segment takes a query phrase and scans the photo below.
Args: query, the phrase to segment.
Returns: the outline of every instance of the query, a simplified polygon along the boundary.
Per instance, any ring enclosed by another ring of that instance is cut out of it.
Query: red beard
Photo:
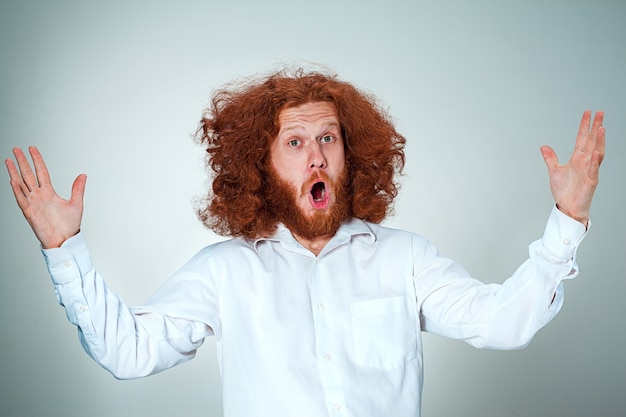
[[[349,204],[347,196],[346,175],[345,170],[336,181],[331,180],[324,172],[313,175],[303,186],[301,191],[281,178],[271,166],[268,173],[266,199],[270,212],[295,235],[310,240],[324,236],[332,236],[343,222],[349,218]],[[306,215],[297,204],[297,197],[309,193],[313,184],[321,178],[325,182],[328,189],[333,193],[335,200],[327,210],[316,210],[313,215]]]

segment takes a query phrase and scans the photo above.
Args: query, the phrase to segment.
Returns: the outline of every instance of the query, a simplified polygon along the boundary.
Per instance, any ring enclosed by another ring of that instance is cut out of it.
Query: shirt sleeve
[[[414,280],[420,311],[421,329],[452,338],[461,339],[476,347],[496,349],[515,349],[525,347],[539,330],[553,319],[563,305],[563,281],[577,276],[576,251],[587,232],[588,227],[560,212],[555,206],[550,215],[542,238],[529,245],[529,257],[503,284],[485,284],[470,277],[458,263],[440,256],[433,248],[425,256],[428,260],[416,272]]]
[[[57,300],[65,309],[68,320],[78,328],[80,342],[85,350],[93,359],[119,379],[136,378],[156,373],[191,359],[207,335],[211,334],[211,329],[205,323],[155,312],[147,312],[127,307],[120,296],[110,289],[94,267],[83,235],[80,233],[64,242],[60,248],[42,250],[52,279]]]

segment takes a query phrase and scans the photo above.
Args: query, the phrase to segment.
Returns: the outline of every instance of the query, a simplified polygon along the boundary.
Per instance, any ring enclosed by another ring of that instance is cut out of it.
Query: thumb
[[[545,145],[540,147],[540,150],[543,158],[549,170],[550,169],[551,169],[557,165],[558,165],[558,159],[555,152],[550,146]]]
[[[79,202],[82,204],[85,189],[86,185],[87,176],[84,174],[80,174],[74,181],[72,187],[70,202],[74,203]]]

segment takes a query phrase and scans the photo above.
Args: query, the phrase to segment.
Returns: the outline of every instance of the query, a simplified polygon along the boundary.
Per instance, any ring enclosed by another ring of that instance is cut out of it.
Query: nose
[[[313,169],[316,168],[326,168],[327,162],[323,152],[321,148],[321,144],[316,141],[311,147],[309,155],[309,168]]]

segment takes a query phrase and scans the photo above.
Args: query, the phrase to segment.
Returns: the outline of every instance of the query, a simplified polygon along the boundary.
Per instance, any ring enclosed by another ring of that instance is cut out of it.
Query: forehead
[[[278,115],[278,119],[279,131],[300,126],[305,124],[318,122],[323,123],[338,123],[337,116],[337,112],[334,104],[329,102],[310,102],[301,105],[287,108],[280,111]]]

